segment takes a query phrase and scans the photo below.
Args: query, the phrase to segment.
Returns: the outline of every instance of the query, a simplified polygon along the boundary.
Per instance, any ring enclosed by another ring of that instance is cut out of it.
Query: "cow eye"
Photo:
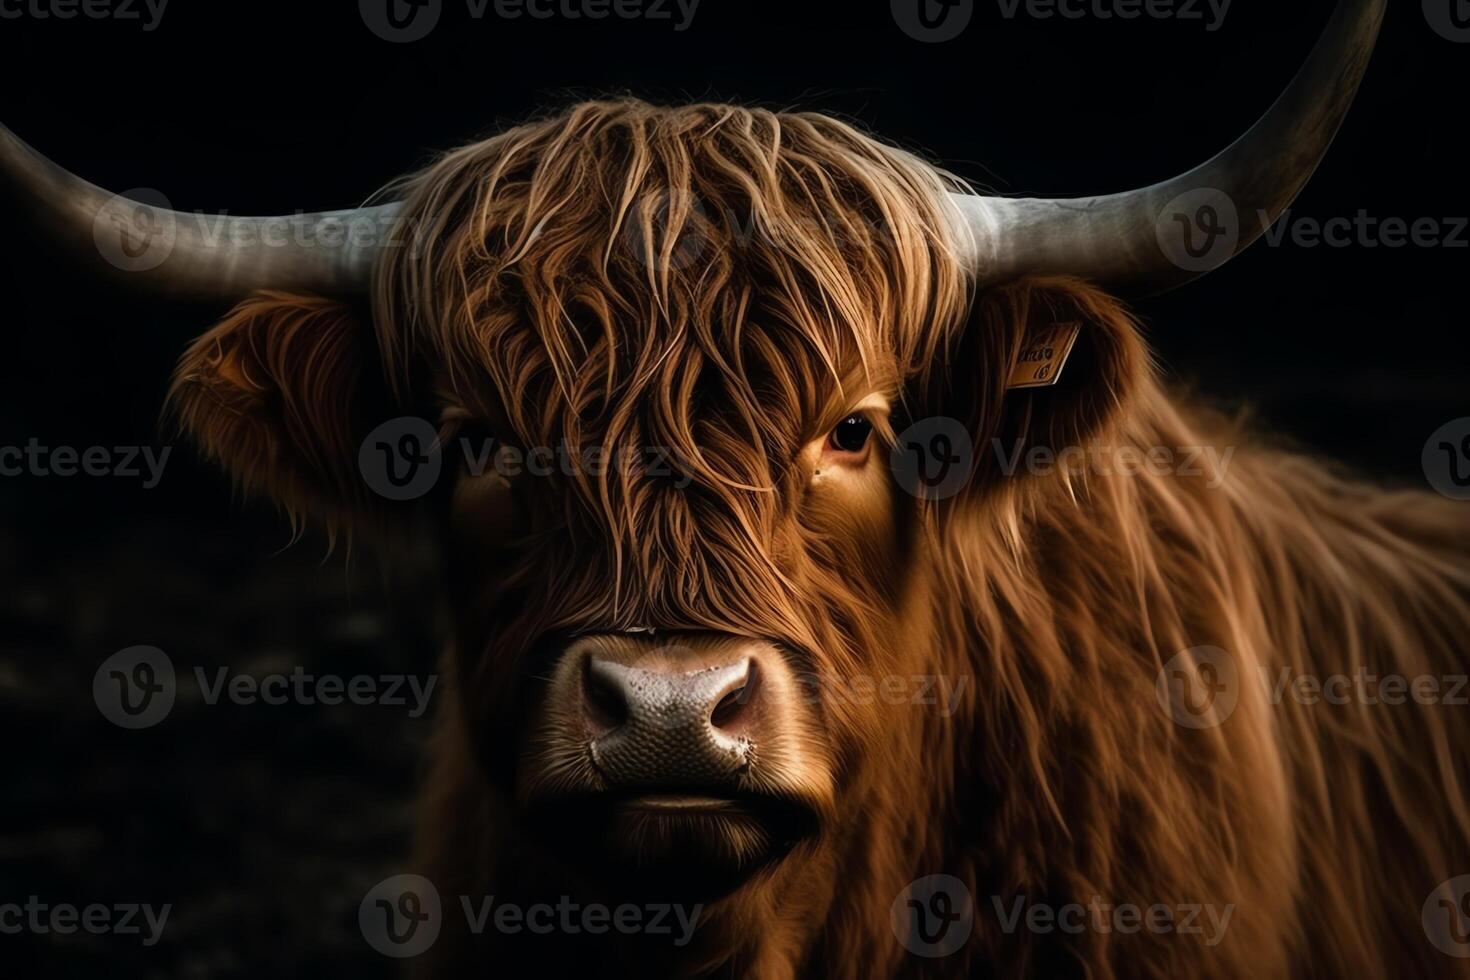
[[[867,446],[872,436],[873,426],[870,420],[862,414],[853,414],[843,419],[832,431],[828,440],[830,448],[836,452],[854,454],[862,452]]]

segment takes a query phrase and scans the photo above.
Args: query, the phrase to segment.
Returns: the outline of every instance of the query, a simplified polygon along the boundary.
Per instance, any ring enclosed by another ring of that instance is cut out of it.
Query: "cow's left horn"
[[[955,194],[950,197],[958,209],[969,249],[966,257],[981,287],[1035,274],[1071,274],[1132,295],[1161,292],[1213,270],[1252,243],[1289,206],[1323,158],[1353,100],[1374,47],[1385,9],[1385,0],[1342,0],[1307,62],[1269,111],[1240,139],[1216,157],[1186,174],[1145,188],[1104,196],[1070,199],[1014,199]]]
[[[344,295],[366,289],[378,249],[391,238],[397,204],[273,217],[239,217],[178,212],[156,204],[114,195],[55,165],[0,125],[0,173],[22,206],[33,210],[37,223],[69,248],[80,249],[128,274],[130,279],[173,294],[232,300],[264,287]]]

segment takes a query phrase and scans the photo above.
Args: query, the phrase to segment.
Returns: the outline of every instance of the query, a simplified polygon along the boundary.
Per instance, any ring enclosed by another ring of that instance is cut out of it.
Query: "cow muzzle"
[[[761,716],[758,704],[759,675],[754,656],[737,649],[717,662],[691,669],[674,659],[652,666],[621,662],[605,653],[591,652],[584,659],[582,695],[592,762],[611,787],[630,788],[645,786],[664,789],[732,785],[752,763],[758,745]]]
[[[552,834],[560,847],[570,846],[584,865],[609,870],[625,882],[629,868],[637,868],[639,882],[670,886],[681,894],[710,894],[727,890],[816,833],[832,792],[831,768],[815,705],[802,696],[795,672],[778,646],[758,639],[711,633],[656,634],[643,632],[587,635],[571,641],[560,654],[534,715],[517,789],[533,830]]]

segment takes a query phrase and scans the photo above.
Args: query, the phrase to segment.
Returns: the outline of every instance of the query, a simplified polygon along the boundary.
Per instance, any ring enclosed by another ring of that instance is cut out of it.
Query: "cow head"
[[[187,428],[241,480],[300,509],[349,524],[389,509],[360,488],[357,448],[379,420],[408,413],[431,419],[445,448],[442,487],[430,500],[446,556],[458,684],[468,736],[485,773],[523,824],[558,842],[573,867],[643,887],[709,898],[826,839],[835,813],[873,807],[885,756],[920,733],[907,700],[849,696],[864,683],[962,673],[936,659],[922,574],[929,503],[901,488],[888,464],[894,435],[941,397],[963,397],[983,419],[995,387],[984,379],[1020,340],[1002,316],[964,342],[970,288],[949,226],[948,181],[930,167],[828,118],[706,104],[671,109],[623,101],[586,104],[450,154],[412,182],[398,219],[404,247],[386,250],[378,267],[372,321],[325,301],[276,293],[247,301],[184,356],[173,396]],[[1125,331],[1105,317],[1097,376],[1103,389],[1123,389]],[[1078,389],[1056,413],[1095,412]],[[962,348],[974,366],[949,373]],[[923,764],[916,744],[904,773]]]
[[[1192,173],[1142,190],[1072,202],[979,197],[944,172],[827,117],[710,105],[660,109],[638,101],[592,102],[450,153],[399,186],[390,239],[324,256],[263,247],[228,252],[189,237],[187,218],[160,281],[196,293],[255,291],[184,355],[171,398],[186,429],[245,485],[335,527],[390,521],[401,507],[374,496],[358,473],[359,447],[378,422],[419,414],[438,429],[447,472],[426,499],[445,553],[461,731],[484,783],[525,838],[551,840],[569,872],[618,887],[692,896],[803,894],[810,908],[828,903],[802,871],[856,862],[913,872],[937,845],[937,828],[899,827],[897,813],[948,807],[978,721],[973,703],[953,713],[914,707],[926,678],[960,690],[982,672],[958,644],[964,612],[934,602],[942,574],[964,574],[964,562],[937,563],[958,522],[987,535],[986,510],[1014,481],[972,459],[964,491],[941,501],[894,476],[894,436],[927,417],[954,418],[977,446],[1001,435],[1059,445],[1107,428],[1147,369],[1133,324],[1094,283],[1129,290],[1166,288],[1199,273],[1170,262],[1157,243],[1160,214],[1181,194],[1211,187],[1244,214],[1279,214],[1306,180],[1345,114],[1376,33],[1382,2],[1344,4],[1304,72],[1248,137]],[[1057,322],[1081,324],[1079,347],[1059,385],[1008,395],[1005,381],[1031,335]],[[117,204],[46,163],[5,133],[0,148],[46,209],[92,216]],[[371,303],[340,297],[371,278]],[[520,465],[483,465],[499,452]]]

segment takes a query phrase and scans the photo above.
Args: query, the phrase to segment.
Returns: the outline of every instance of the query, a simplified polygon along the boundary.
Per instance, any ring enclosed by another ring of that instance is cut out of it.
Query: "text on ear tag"
[[[1008,389],[1043,387],[1056,384],[1079,335],[1082,326],[1080,322],[1054,324],[1040,330],[1021,350],[1007,385]]]

